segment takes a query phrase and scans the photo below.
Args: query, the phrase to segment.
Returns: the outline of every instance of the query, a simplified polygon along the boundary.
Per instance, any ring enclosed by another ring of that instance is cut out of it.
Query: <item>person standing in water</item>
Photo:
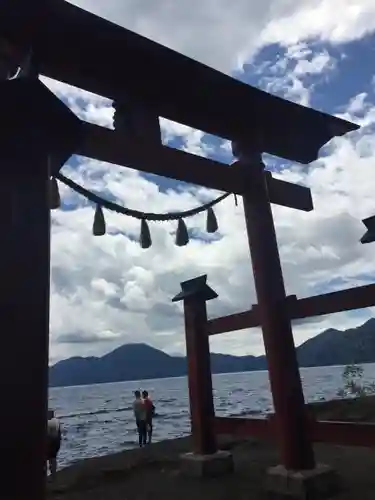
[[[60,449],[61,443],[61,426],[59,420],[55,416],[54,410],[48,410],[47,435],[47,461],[52,479],[54,479],[57,471],[57,456]]]
[[[146,418],[146,408],[144,402],[141,398],[141,394],[139,390],[134,392],[135,399],[133,403],[133,410],[136,422],[139,440],[139,447],[142,447],[146,445],[147,441]]]
[[[152,401],[149,396],[148,391],[144,390],[142,393],[143,402],[145,407],[146,413],[146,422],[147,440],[148,444],[151,444],[152,439],[153,427],[153,419],[155,411],[155,407]]]

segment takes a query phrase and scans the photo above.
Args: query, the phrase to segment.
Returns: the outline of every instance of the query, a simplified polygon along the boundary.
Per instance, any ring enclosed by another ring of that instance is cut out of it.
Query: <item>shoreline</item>
[[[144,378],[140,379],[136,378],[116,380],[97,382],[77,383],[65,385],[50,385],[48,390],[63,389],[68,389],[76,387],[84,388],[85,387],[105,385],[118,384],[124,383],[147,382],[159,381],[177,379],[187,379],[187,372],[181,375],[172,375],[168,376]],[[268,374],[267,368],[256,368],[251,370],[239,371],[226,371],[212,372],[212,376],[231,375],[237,375],[251,373],[263,372]],[[305,370],[321,368],[340,368],[344,369],[346,365],[336,364],[330,364],[328,365],[324,364],[322,365],[300,365],[300,369]],[[375,365],[375,360],[370,362],[359,362],[359,366]],[[213,354],[221,355],[222,353],[213,352]]]
[[[135,448],[108,455],[81,460],[59,471],[55,483],[48,483],[48,500],[123,500],[127,498],[134,500],[146,500],[152,497],[168,499],[177,496],[182,500],[193,497],[197,500],[218,500],[242,498],[246,490],[247,497],[260,498],[267,468],[279,462],[277,446],[272,443],[251,438],[247,439],[224,436],[218,438],[220,448],[232,451],[237,471],[231,476],[209,480],[204,482],[188,480],[179,474],[179,456],[191,450],[191,436],[177,439],[162,441],[144,449]],[[344,481],[345,496],[340,495],[335,498],[348,500],[373,498],[375,487],[375,451],[370,449],[319,444],[314,446],[319,462],[330,464],[337,469]],[[375,395],[363,398],[315,402],[307,405],[314,417],[323,420],[331,420],[375,422]]]
[[[182,454],[190,451],[192,447],[191,436],[161,441],[141,449],[137,447],[106,455],[84,459],[68,466],[58,471],[55,483],[48,482],[48,491],[51,493],[64,494],[85,490],[100,485],[109,481],[116,481],[116,476],[120,476],[124,479],[138,468],[151,468],[156,465],[160,467],[174,462]],[[220,436],[218,440],[221,449],[231,450],[245,441],[241,438],[234,438],[230,436]]]

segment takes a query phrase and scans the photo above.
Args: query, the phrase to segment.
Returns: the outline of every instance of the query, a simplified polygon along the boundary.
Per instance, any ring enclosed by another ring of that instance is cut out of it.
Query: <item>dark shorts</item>
[[[61,441],[60,439],[54,439],[49,441],[47,445],[47,460],[52,460],[57,458],[58,453],[60,449]]]

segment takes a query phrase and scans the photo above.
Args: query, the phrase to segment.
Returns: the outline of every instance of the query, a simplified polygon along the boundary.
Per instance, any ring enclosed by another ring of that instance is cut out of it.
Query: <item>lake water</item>
[[[143,382],[129,382],[50,389],[50,406],[55,409],[62,423],[64,436],[59,459],[60,466],[65,466],[78,460],[128,449],[136,445],[137,436],[132,411],[133,391],[137,389],[148,389],[156,407],[157,414],[154,424],[154,441],[158,441],[185,436],[190,432],[187,378],[173,378],[160,380],[150,380]],[[273,411],[267,371],[214,375],[213,380],[216,413],[220,416],[237,416],[246,415],[261,416]],[[342,386],[342,367],[320,367],[300,370],[307,402],[335,398],[338,389]],[[375,364],[365,365],[365,381],[375,381]]]

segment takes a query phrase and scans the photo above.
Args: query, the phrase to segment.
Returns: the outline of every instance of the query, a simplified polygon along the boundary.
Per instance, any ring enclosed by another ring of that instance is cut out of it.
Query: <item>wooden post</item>
[[[2,164],[0,188],[0,221],[1,240],[0,279],[0,325],[2,353],[0,367],[1,394],[0,433],[1,452],[3,460],[1,479],[1,495],[8,500],[43,500],[45,496],[45,472],[47,407],[48,403],[48,366],[50,253],[49,171],[47,157],[37,161],[30,158],[22,164]]]
[[[50,260],[50,174],[56,174],[75,149],[80,140],[80,121],[75,114],[38,80],[36,67],[30,57],[25,57],[15,65],[21,64],[18,78],[8,80],[6,68],[10,58],[3,58],[3,79],[0,83],[2,93],[0,107],[5,125],[0,133],[0,164],[2,168],[0,186],[0,330],[2,337],[2,357],[0,365],[1,394],[2,406],[0,413],[0,439],[3,462],[1,482],[1,495],[9,500],[43,500],[45,496],[45,472],[48,396],[49,326]]]
[[[272,212],[266,182],[266,173],[260,154],[246,151],[238,151],[239,147],[234,145],[234,154],[240,159],[233,168],[241,168],[248,191],[243,197],[244,210],[259,310],[274,406],[279,435],[283,464],[288,470],[300,470],[313,469],[315,465],[314,453],[309,439],[303,393],[290,319],[286,309],[286,296]]]
[[[217,446],[213,423],[213,419],[215,415],[214,409],[210,360],[209,338],[207,328],[207,318],[206,301],[216,298],[217,294],[206,284],[207,275],[181,283],[181,292],[172,300],[175,302],[183,300],[184,304],[186,344],[187,351],[189,394],[191,418],[191,424],[194,452],[201,455],[216,454]]]

